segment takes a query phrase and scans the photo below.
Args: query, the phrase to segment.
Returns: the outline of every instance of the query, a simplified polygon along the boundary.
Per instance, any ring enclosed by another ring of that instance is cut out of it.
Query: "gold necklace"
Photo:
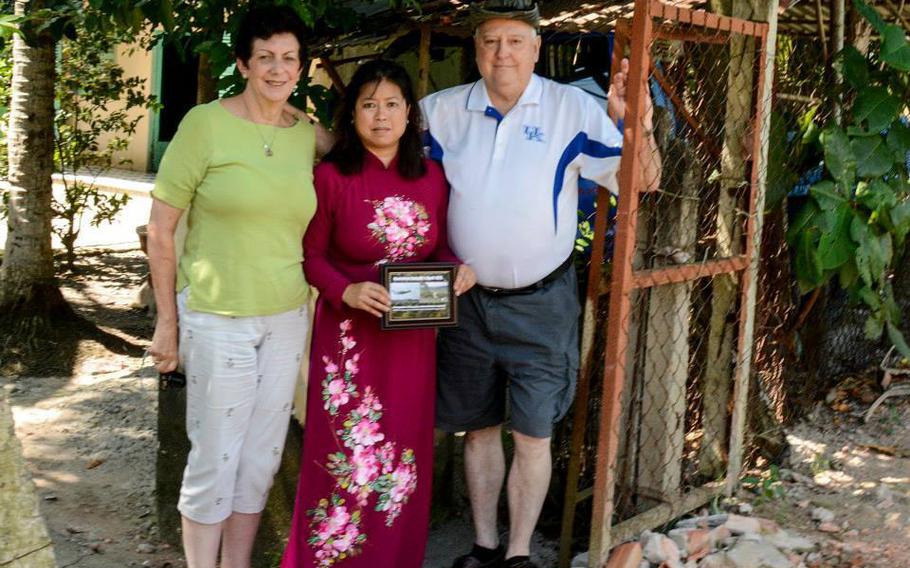
[[[245,98],[241,94],[241,98],[246,112],[254,126],[263,144],[264,153],[266,157],[271,157],[274,155],[273,148],[274,142],[277,136],[278,128],[276,125],[272,125],[273,130],[271,140],[267,140],[260,130],[260,125],[253,118],[252,114]]]

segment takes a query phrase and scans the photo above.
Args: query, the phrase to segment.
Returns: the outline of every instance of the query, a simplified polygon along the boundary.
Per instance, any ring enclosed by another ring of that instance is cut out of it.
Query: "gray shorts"
[[[458,327],[441,329],[438,338],[437,427],[448,432],[473,431],[501,424],[505,421],[507,397],[513,430],[532,437],[545,438],[551,436],[554,423],[565,415],[573,400],[579,363],[578,328],[579,306],[575,270],[571,267],[561,277],[532,293],[513,295],[494,295],[476,287],[458,299]]]

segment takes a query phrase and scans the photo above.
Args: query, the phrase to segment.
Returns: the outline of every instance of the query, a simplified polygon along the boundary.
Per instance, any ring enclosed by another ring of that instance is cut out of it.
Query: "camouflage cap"
[[[471,5],[470,21],[473,28],[477,28],[486,21],[494,19],[509,19],[524,22],[536,29],[539,29],[540,17],[538,6],[535,0],[487,0],[482,2],[476,2]]]

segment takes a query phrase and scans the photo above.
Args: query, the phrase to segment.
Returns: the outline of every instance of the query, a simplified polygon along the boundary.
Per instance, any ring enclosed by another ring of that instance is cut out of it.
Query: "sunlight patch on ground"
[[[62,410],[58,408],[45,408],[37,407],[21,408],[14,409],[14,419],[17,424],[22,424],[35,425],[49,423],[53,422],[61,416]]]
[[[885,477],[881,479],[882,483],[895,484],[910,483],[910,477]]]

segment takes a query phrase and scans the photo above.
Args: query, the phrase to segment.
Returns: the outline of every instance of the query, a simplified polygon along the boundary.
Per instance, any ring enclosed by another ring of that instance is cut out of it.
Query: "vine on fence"
[[[904,251],[906,238],[910,232],[910,188],[907,159],[910,151],[910,132],[905,117],[910,99],[910,46],[901,27],[886,23],[876,11],[859,0],[854,0],[857,9],[873,26],[880,38],[865,55],[852,46],[846,47],[838,56],[845,83],[845,95],[853,99],[843,124],[827,124],[817,137],[824,154],[824,177],[809,189],[810,198],[791,224],[787,238],[796,251],[795,271],[803,293],[824,286],[834,278],[853,298],[866,304],[871,312],[865,327],[867,336],[875,340],[886,332],[890,341],[906,356],[910,358],[910,348],[898,327],[901,315],[891,284],[891,276]]]

